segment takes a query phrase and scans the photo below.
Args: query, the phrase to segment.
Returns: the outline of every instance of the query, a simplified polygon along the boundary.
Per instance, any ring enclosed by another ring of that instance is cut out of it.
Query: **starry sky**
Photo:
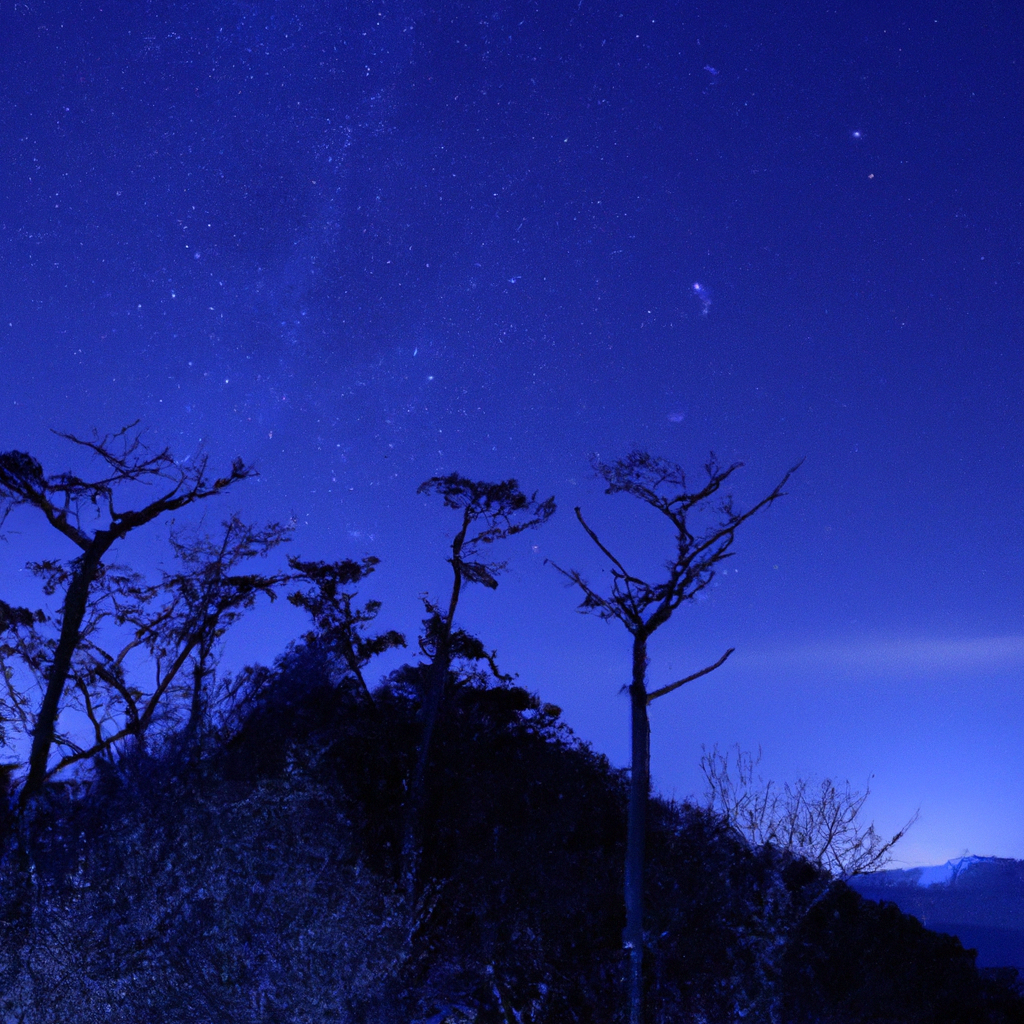
[[[658,790],[682,798],[701,791],[700,746],[762,748],[765,777],[871,781],[870,816],[890,833],[920,808],[920,820],[898,851],[901,865],[936,863],[963,853],[1024,857],[1024,416],[1021,9],[1014,2],[926,2],[506,0],[483,2],[4,0],[0,4],[0,448],[32,451],[53,472],[73,459],[51,428],[88,434],[141,419],[153,443],[188,458],[202,446],[217,466],[240,454],[261,473],[204,513],[211,524],[235,508],[251,521],[296,520],[292,551],[308,558],[381,557],[365,592],[384,601],[380,624],[416,635],[421,593],[444,594],[453,515],[415,488],[434,473],[519,481],[560,504],[552,522],[505,545],[509,568],[497,591],[469,590],[460,618],[598,750],[627,765],[629,638],[623,627],[584,617],[546,557],[601,580],[600,556],[574,521],[575,504],[629,565],[656,575],[672,541],[655,514],[627,496],[604,496],[588,463],[641,447],[682,464],[699,483],[708,450],[745,465],[731,480],[738,505],[755,502],[801,457],[786,497],[740,530],[732,558],[703,599],[684,606],[651,644],[650,683],[660,686],[738,649],[725,667],[652,706],[652,772]],[[235,628],[224,665],[272,659],[306,626],[296,609],[276,605]],[[25,598],[24,558],[69,554],[31,518],[15,519],[0,555],[7,600]],[[156,525],[121,555],[155,567],[167,532]]]

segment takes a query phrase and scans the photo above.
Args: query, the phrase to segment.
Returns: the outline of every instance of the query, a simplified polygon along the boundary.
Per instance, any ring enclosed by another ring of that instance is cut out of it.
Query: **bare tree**
[[[289,537],[290,529],[275,523],[259,530],[234,515],[223,523],[223,534],[216,540],[197,532],[172,532],[171,545],[182,569],[164,573],[161,582],[149,586],[142,577],[119,565],[102,564],[92,586],[69,667],[62,711],[76,710],[87,720],[92,739],[84,743],[56,727],[52,742],[59,755],[47,765],[47,779],[76,763],[109,754],[114,745],[130,736],[141,743],[162,707],[167,718],[168,696],[184,697],[174,703],[187,709],[188,732],[194,736],[205,708],[204,687],[214,668],[218,644],[225,631],[262,595],[274,599],[276,587],[291,575],[238,574],[239,563],[266,554]],[[26,689],[16,686],[7,659],[15,655],[44,687],[58,642],[46,613],[7,608],[12,614],[0,610],[0,662],[6,666],[6,692],[0,702],[5,718],[31,734],[36,720]],[[76,564],[52,560],[28,565],[42,579],[45,595],[68,590]],[[128,669],[133,652],[149,653],[152,682],[144,683],[138,670],[130,679]],[[188,668],[191,682],[182,682]]]
[[[508,679],[498,672],[494,652],[488,652],[477,638],[455,626],[455,616],[464,585],[476,583],[495,590],[498,586],[497,577],[506,567],[506,563],[481,559],[484,547],[543,524],[556,512],[553,496],[540,502],[535,493],[527,498],[514,478],[498,483],[473,481],[454,473],[444,477],[431,477],[418,488],[418,494],[438,493],[446,506],[461,513],[461,524],[451,544],[452,585],[446,608],[424,597],[427,616],[419,645],[429,660],[424,670],[425,686],[422,713],[422,731],[410,785],[402,855],[407,894],[412,897],[418,874],[418,853],[421,843],[421,820],[426,774],[433,739],[454,658],[488,662],[496,677]]]
[[[68,565],[66,577],[52,584],[64,588],[58,636],[47,665],[41,702],[34,718],[28,774],[19,798],[23,806],[40,792],[49,772],[49,755],[57,734],[57,720],[76,651],[79,647],[93,587],[106,575],[104,560],[113,545],[133,531],[165,514],[217,494],[254,473],[238,458],[225,476],[210,479],[205,455],[186,464],[177,463],[167,448],[155,452],[145,445],[136,423],[111,434],[82,439],[66,433],[58,435],[91,452],[101,466],[100,476],[88,481],[69,471],[46,476],[39,462],[26,452],[14,451],[0,453],[0,523],[17,506],[36,508],[54,528],[72,542],[82,553]],[[121,492],[132,485],[149,485],[161,488],[156,498],[136,508],[119,508]],[[26,620],[23,608],[12,615],[5,613],[0,628]]]
[[[219,537],[211,537],[198,530],[172,531],[170,543],[181,569],[164,575],[160,584],[147,590],[139,603],[122,608],[119,619],[136,627],[131,647],[144,646],[153,659],[157,684],[143,709],[133,709],[132,718],[137,714],[140,735],[150,726],[158,702],[187,664],[191,681],[178,689],[184,691],[188,708],[187,730],[193,736],[200,726],[205,711],[207,680],[214,674],[218,647],[226,631],[262,596],[274,601],[279,587],[293,579],[292,573],[263,574],[239,571],[241,564],[256,558],[265,558],[276,548],[290,539],[293,527],[275,522],[258,528],[234,514],[224,521]],[[163,604],[153,612],[148,606],[149,597],[163,597]],[[123,662],[128,646],[117,655],[118,665]]]
[[[625,872],[626,924],[622,938],[629,957],[628,1000],[629,1024],[643,1024],[643,888],[647,805],[650,785],[648,708],[651,702],[720,667],[734,651],[730,648],[713,664],[653,691],[647,691],[648,641],[682,603],[693,599],[712,582],[718,563],[730,556],[736,528],[783,495],[783,487],[799,464],[790,469],[768,495],[745,511],[736,512],[730,495],[716,501],[719,490],[741,463],[722,468],[712,452],[706,465],[707,483],[696,491],[688,491],[684,471],[674,463],[641,451],[607,464],[595,459],[592,466],[607,484],[606,494],[626,493],[638,498],[668,519],[675,533],[675,554],[666,564],[666,578],[654,584],[628,571],[584,519],[579,507],[574,508],[578,521],[609,563],[612,582],[607,595],[594,588],[578,571],[553,566],[584,594],[579,611],[622,623],[632,636],[632,675],[629,687],[631,715],[631,764]],[[713,521],[698,532],[691,531],[692,518],[711,515]]]
[[[884,868],[892,859],[892,850],[918,818],[917,813],[895,834],[887,840],[877,833],[873,823],[863,824],[860,815],[871,791],[868,784],[862,792],[853,790],[848,780],[842,786],[827,778],[816,787],[804,780],[779,786],[757,774],[761,751],[755,756],[736,747],[734,761],[714,747],[710,752],[705,749],[700,764],[707,783],[705,798],[707,807],[723,817],[754,846],[771,845],[805,859],[835,878],[845,879]]]

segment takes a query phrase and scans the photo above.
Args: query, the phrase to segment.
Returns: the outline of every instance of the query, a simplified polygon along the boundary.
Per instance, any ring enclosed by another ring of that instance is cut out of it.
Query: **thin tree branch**
[[[56,775],[65,768],[75,763],[92,758],[108,749],[115,743],[129,735],[137,733],[136,727],[130,725],[123,728],[115,733],[103,738],[101,741],[86,749],[76,748],[74,753],[67,755],[46,771],[44,778],[48,780]]]
[[[577,518],[587,533],[595,544],[618,569],[621,574],[623,580],[628,583],[634,583],[643,586],[647,586],[643,580],[633,576],[628,572],[617,558],[608,550],[600,540],[593,529],[587,524],[582,516],[580,507],[578,506],[573,509]]]
[[[601,607],[613,612],[610,602],[595,591],[583,578],[577,570],[566,570],[550,559],[545,559],[545,564],[549,564],[569,580],[572,585],[579,587],[590,600],[594,607]]]
[[[651,692],[647,696],[647,704],[650,705],[654,700],[671,692],[686,684],[699,678],[719,668],[734,652],[735,648],[729,648],[717,662],[689,676]]]

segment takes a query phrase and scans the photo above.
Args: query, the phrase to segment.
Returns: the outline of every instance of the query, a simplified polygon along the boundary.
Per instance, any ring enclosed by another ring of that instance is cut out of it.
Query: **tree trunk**
[[[631,721],[631,767],[627,825],[627,845],[625,867],[625,896],[626,924],[623,935],[624,945],[628,953],[628,990],[629,1024],[643,1024],[643,896],[646,822],[649,787],[649,730],[645,681],[647,658],[645,633],[634,634],[632,677],[630,689]]]
[[[453,540],[451,564],[453,572],[453,584],[446,618],[438,620],[438,635],[429,673],[429,682],[423,709],[423,724],[415,766],[410,780],[404,828],[401,868],[410,912],[414,911],[423,841],[423,816],[426,799],[426,779],[434,732],[438,721],[447,683],[451,660],[452,631],[463,580],[460,555],[471,520],[466,510],[460,531]]]
[[[416,762],[409,783],[407,808],[405,817],[401,866],[405,891],[411,912],[414,907],[417,894],[420,860],[422,851],[424,805],[426,801],[426,778],[434,734],[443,701],[450,664],[449,642],[445,637],[435,655],[435,661],[429,667],[429,684],[423,707],[423,725],[417,752]]]
[[[80,629],[86,613],[90,588],[98,573],[102,557],[110,544],[98,544],[94,541],[84,552],[68,586],[62,612],[61,632],[47,676],[45,693],[33,731],[29,762],[29,771],[19,799],[22,806],[41,792],[45,780],[49,754],[54,738],[61,697],[71,669],[72,658],[80,640]]]

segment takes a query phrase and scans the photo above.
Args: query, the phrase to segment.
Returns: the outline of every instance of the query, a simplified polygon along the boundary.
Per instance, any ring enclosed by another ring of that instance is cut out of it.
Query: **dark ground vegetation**
[[[568,732],[555,709],[515,685],[485,685],[480,676],[453,678],[433,747],[418,891],[411,899],[402,883],[402,806],[417,744],[424,668],[413,666],[397,673],[368,699],[362,687],[315,643],[296,647],[273,668],[247,671],[233,707],[201,732],[172,733],[160,744],[108,758],[88,785],[52,784],[28,823],[11,812],[3,838],[0,980],[4,1020],[30,1022],[399,1022],[615,1022],[622,1008],[622,887],[627,779]],[[647,1000],[650,1021],[898,1022],[908,1024],[1024,1021],[1024,1005],[1010,978],[982,977],[956,939],[932,933],[891,905],[878,905],[772,848],[753,849],[706,810],[655,800],[649,825]]]

